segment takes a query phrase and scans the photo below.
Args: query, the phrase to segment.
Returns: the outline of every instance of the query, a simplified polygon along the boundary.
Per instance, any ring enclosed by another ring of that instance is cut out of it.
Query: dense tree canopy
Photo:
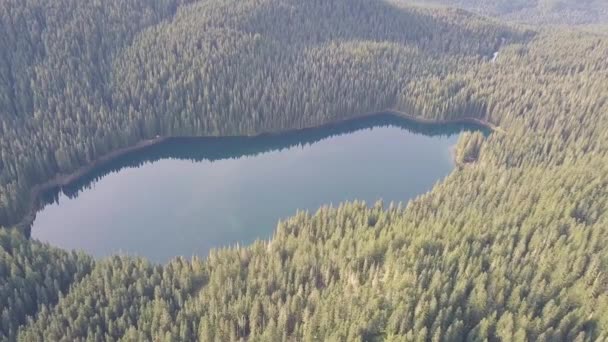
[[[0,224],[15,224],[32,206],[31,188],[61,173],[69,173],[109,151],[158,135],[233,135],[311,126],[364,112],[383,110],[404,102],[430,106],[427,100],[409,96],[409,88],[424,91],[417,83],[430,77],[443,77],[492,54],[500,45],[510,41],[521,41],[532,34],[503,26],[455,10],[435,11],[399,7],[380,1],[244,1],[226,0],[196,3],[176,10],[176,2],[159,5],[158,1],[128,0],[99,7],[92,0],[70,3],[6,4],[2,26],[13,27],[15,31],[3,31],[4,66],[0,108],[2,122],[0,164]],[[425,111],[425,115],[462,115],[462,111],[474,109],[469,115],[482,116],[480,105],[459,103],[463,99],[456,99],[441,113]],[[54,15],[55,6],[75,9]]]
[[[247,247],[222,249],[189,261],[179,257],[166,265],[155,265],[141,259],[118,256],[99,261],[27,240],[17,231],[0,231],[0,338],[11,340],[124,340],[276,341],[281,340],[487,340],[590,341],[608,339],[608,61],[608,36],[571,29],[534,30],[501,24],[460,10],[411,7],[395,2],[368,0],[212,0],[195,2],[144,0],[110,1],[8,1],[0,3],[0,224],[9,227],[19,222],[33,206],[32,189],[58,175],[69,173],[109,152],[158,135],[244,135],[312,126],[365,113],[391,109],[437,121],[473,116],[500,127],[488,137],[474,133],[463,135],[454,153],[460,167],[429,193],[407,204],[372,205],[356,202],[322,208],[314,214],[302,212],[278,224],[274,238]]]
[[[601,0],[495,0],[491,1],[485,0],[397,0],[425,4],[438,4],[450,6],[455,6],[483,14],[493,16],[499,17],[503,19],[531,24],[541,24],[562,25],[564,24],[575,25],[599,24],[608,22],[608,2]]]

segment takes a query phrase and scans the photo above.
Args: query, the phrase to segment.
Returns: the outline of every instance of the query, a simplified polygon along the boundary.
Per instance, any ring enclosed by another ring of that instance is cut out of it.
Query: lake
[[[96,170],[78,183],[46,194],[44,208],[38,212],[31,231],[31,237],[65,249],[80,249],[98,258],[117,253],[147,257],[154,262],[165,262],[176,256],[206,256],[210,249],[250,243],[258,239],[270,239],[278,220],[294,215],[297,210],[315,211],[323,205],[358,199],[372,205],[381,198],[385,203],[407,201],[428,191],[454,169],[451,151],[462,131],[482,128],[464,124],[424,125],[390,115],[378,115],[323,127],[282,134],[256,137],[179,138],[123,156]]]

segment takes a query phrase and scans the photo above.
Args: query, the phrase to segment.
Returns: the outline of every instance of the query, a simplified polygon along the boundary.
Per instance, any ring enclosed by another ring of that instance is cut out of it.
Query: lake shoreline
[[[29,208],[23,218],[16,224],[13,227],[25,232],[29,238],[31,225],[32,226],[38,212],[43,207],[42,200],[43,194],[53,189],[67,187],[77,182],[91,173],[98,168],[126,155],[135,152],[167,142],[173,139],[184,138],[208,138],[213,136],[158,136],[155,138],[143,140],[133,145],[122,148],[116,149],[104,155],[68,174],[59,174],[45,182],[34,186],[30,191],[30,199]],[[468,117],[446,120],[433,120],[415,116],[392,109],[382,111],[370,112],[330,121],[320,125],[310,126],[294,129],[264,132],[256,134],[246,135],[224,135],[216,137],[244,137],[251,138],[292,133],[333,126],[354,120],[374,117],[380,115],[390,115],[417,123],[429,125],[460,124],[474,124],[494,131],[504,132],[498,127],[487,121],[476,118]]]

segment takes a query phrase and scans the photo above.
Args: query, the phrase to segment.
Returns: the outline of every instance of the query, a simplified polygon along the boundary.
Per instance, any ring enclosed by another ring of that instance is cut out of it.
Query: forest
[[[0,3],[0,227],[0,331],[0,340],[15,341],[475,341],[606,341],[608,337],[608,70],[608,36],[576,27],[530,27],[482,16],[459,9],[411,5],[399,0],[106,0],[5,0]],[[248,135],[315,126],[361,114],[394,110],[433,120],[478,118],[500,128],[490,135],[467,133],[460,138],[455,153],[459,167],[428,193],[408,203],[365,203],[356,201],[305,212],[279,222],[273,238],[246,246],[218,249],[203,257],[177,258],[162,266],[143,259],[119,255],[97,261],[81,252],[64,251],[29,238],[24,220],[36,203],[33,189],[55,177],[69,174],[111,151],[157,136],[215,136]]]
[[[608,21],[608,2],[601,0],[495,0],[491,1],[483,0],[398,0],[401,1],[426,5],[430,4],[434,5],[453,6],[461,8],[485,15],[497,17],[503,20],[512,21],[535,25],[587,25],[606,24]]]

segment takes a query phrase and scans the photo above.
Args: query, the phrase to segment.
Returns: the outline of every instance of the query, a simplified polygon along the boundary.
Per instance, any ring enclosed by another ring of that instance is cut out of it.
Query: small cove
[[[252,137],[198,138],[177,138],[124,155],[94,170],[91,174],[68,186],[45,193],[44,200],[46,204],[37,214],[31,230],[32,237],[66,249],[81,249],[97,257],[104,257],[116,252],[147,257],[154,262],[165,262],[175,256],[206,256],[211,248],[218,248],[270,238],[278,220],[293,215],[298,210],[316,211],[322,205],[354,200],[365,200],[369,205],[381,199],[386,203],[407,201],[426,192],[453,170],[454,164],[450,150],[463,130],[484,130],[478,126],[467,124],[423,124],[391,115],[377,115],[321,127],[282,134]]]

